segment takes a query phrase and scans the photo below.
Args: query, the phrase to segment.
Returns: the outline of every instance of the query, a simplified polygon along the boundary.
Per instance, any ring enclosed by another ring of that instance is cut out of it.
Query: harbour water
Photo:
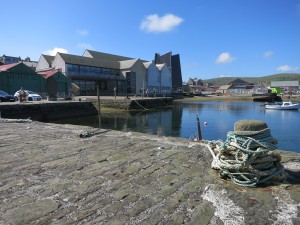
[[[227,136],[227,132],[234,130],[234,123],[239,120],[261,120],[266,122],[271,131],[272,136],[278,140],[278,149],[300,152],[300,112],[297,110],[266,110],[262,103],[254,102],[185,102],[183,103],[175,102],[173,107],[159,111],[153,110],[139,112],[117,113],[101,114],[101,127],[107,129],[121,130],[126,132],[133,131],[162,136],[170,136],[186,138],[188,139],[197,134],[197,124],[196,115],[199,115],[202,137],[206,140],[221,140],[225,141]],[[57,123],[68,123],[82,125],[86,125],[94,127],[99,127],[98,116],[84,118],[60,121],[54,121]]]

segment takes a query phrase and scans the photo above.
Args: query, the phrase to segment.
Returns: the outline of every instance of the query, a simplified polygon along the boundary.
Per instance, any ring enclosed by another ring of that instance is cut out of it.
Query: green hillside
[[[239,78],[248,82],[254,83],[263,82],[270,84],[272,80],[273,81],[294,81],[298,80],[300,83],[300,74],[298,73],[283,73],[279,74],[271,75],[260,77],[225,77],[215,78],[211,79],[203,80],[204,83],[211,83],[218,86],[227,84],[234,80]]]

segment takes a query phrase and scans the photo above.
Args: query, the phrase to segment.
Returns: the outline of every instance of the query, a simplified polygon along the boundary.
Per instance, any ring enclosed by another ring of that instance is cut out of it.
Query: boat
[[[284,110],[298,110],[298,109],[300,105],[299,103],[285,102],[274,102],[276,103],[266,104],[265,107],[267,109]]]

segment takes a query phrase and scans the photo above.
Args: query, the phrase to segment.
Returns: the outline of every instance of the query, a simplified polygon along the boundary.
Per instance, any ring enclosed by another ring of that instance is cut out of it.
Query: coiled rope
[[[229,178],[236,184],[242,186],[255,186],[273,178],[284,179],[286,175],[284,171],[284,167],[280,164],[281,157],[279,153],[275,152],[277,142],[271,135],[269,127],[259,131],[231,131],[227,133],[227,140],[219,146],[215,146],[218,152],[217,156],[213,155],[212,168],[220,171],[219,175],[223,178]]]

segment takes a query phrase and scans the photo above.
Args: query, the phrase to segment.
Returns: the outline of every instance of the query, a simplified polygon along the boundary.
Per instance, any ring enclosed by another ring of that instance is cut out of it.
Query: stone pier
[[[221,179],[217,171],[211,169],[212,157],[205,144],[178,138],[146,135],[139,133],[115,131],[76,126],[34,122],[30,123],[0,123],[0,225],[48,224],[132,224],[168,224],[172,225],[181,224],[237,224],[300,224],[299,214],[300,200],[300,155],[293,152],[282,152],[282,161],[289,178],[283,183],[269,183],[262,186],[249,188],[235,185],[230,181]],[[82,133],[89,134],[86,138],[80,138]]]

